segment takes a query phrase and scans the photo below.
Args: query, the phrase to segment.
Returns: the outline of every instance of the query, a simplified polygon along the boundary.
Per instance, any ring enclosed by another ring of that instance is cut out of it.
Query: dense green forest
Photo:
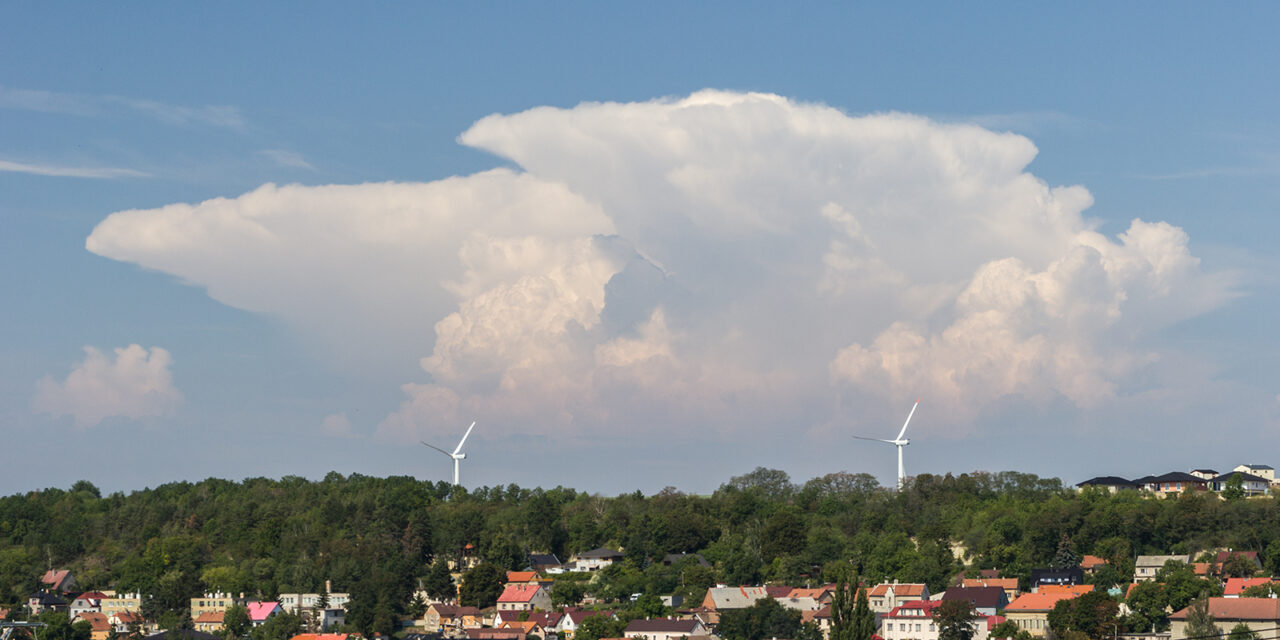
[[[189,598],[209,589],[273,597],[278,593],[318,591],[330,579],[335,590],[352,593],[349,619],[361,626],[398,616],[413,606],[412,591],[440,577],[440,562],[458,559],[465,548],[499,570],[525,568],[530,552],[556,553],[560,558],[603,546],[623,549],[627,560],[584,584],[559,587],[560,601],[571,602],[588,592],[605,600],[677,592],[696,598],[711,583],[748,584],[775,582],[799,585],[856,576],[872,582],[888,579],[928,583],[935,592],[966,566],[954,559],[953,548],[963,552],[968,569],[1000,568],[1004,575],[1023,577],[1064,553],[1101,555],[1112,562],[1098,582],[1128,582],[1137,554],[1193,553],[1217,547],[1258,550],[1272,573],[1280,562],[1280,507],[1274,497],[1224,500],[1213,494],[1190,494],[1174,499],[1156,499],[1137,493],[1072,492],[1057,480],[1010,472],[915,477],[902,491],[888,491],[866,474],[833,473],[796,485],[782,471],[759,469],[728,481],[710,496],[687,495],[670,488],[649,497],[638,492],[608,498],[564,488],[485,487],[470,491],[404,477],[380,478],[332,473],[318,482],[296,477],[170,483],[150,490],[103,495],[89,482],[0,498],[0,604],[16,604],[38,588],[38,579],[47,567],[71,568],[81,587],[146,593],[153,611],[185,611]],[[699,552],[711,566],[688,562],[666,567],[659,561],[666,553]]]

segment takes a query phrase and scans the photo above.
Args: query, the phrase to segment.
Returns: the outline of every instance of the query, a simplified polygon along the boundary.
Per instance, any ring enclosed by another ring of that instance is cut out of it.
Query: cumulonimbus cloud
[[[635,103],[593,103],[484,117],[459,137],[460,142],[504,157],[519,166],[429,183],[307,187],[267,185],[242,197],[111,214],[87,239],[91,252],[177,275],[227,304],[280,317],[330,346],[384,354],[418,353],[429,380],[405,384],[406,401],[378,427],[382,437],[408,440],[485,416],[496,422],[565,430],[699,422],[734,430],[804,412],[810,421],[828,419],[844,393],[899,399],[927,394],[963,424],[993,400],[1015,394],[1038,402],[1063,397],[1085,408],[1114,399],[1125,381],[1160,358],[1162,347],[1148,339],[1161,327],[1220,306],[1235,293],[1230,277],[1202,269],[1182,229],[1135,219],[1125,232],[1110,237],[1083,214],[1093,200],[1082,186],[1051,187],[1025,170],[1038,151],[1026,137],[897,113],[860,116],[767,94],[702,91],[684,98]]]
[[[172,415],[181,403],[183,396],[174,386],[170,369],[172,360],[168,351],[159,347],[146,348],[134,344],[114,350],[115,359],[91,346],[84,347],[85,359],[75,364],[67,377],[61,383],[49,376],[39,380],[32,404],[33,410],[56,417],[71,416],[78,427],[94,427],[107,418],[120,417],[133,419]]]

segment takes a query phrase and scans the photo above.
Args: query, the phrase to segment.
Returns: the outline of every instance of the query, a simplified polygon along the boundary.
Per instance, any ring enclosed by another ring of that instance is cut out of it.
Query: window
[[[920,630],[921,632],[921,625],[920,623],[916,623],[915,626],[915,631],[919,632]]]
[[[899,627],[900,627],[899,631],[906,631],[907,627],[906,623],[900,623]]]

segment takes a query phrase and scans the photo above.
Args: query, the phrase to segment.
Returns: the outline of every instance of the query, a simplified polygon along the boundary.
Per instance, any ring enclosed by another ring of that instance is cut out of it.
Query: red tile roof
[[[1238,595],[1246,589],[1251,587],[1265,585],[1272,581],[1272,579],[1264,577],[1262,578],[1228,578],[1224,590],[1224,595]]]
[[[531,582],[538,579],[538,575],[536,571],[507,571],[506,580],[509,583],[524,583]]]
[[[507,584],[497,601],[500,602],[514,602],[529,603],[542,587],[539,585],[521,584]]]
[[[1050,594],[1065,593],[1080,595],[1093,591],[1094,585],[1041,585],[1038,589],[1038,593],[1046,593]]]
[[[896,597],[922,597],[925,592],[926,585],[922,584],[904,583],[882,583],[873,588],[869,595],[874,596],[885,596],[890,588],[892,588]]]
[[[1083,569],[1092,569],[1109,563],[1105,558],[1091,555],[1084,555],[1079,566]]]
[[[89,621],[93,631],[103,632],[110,631],[111,626],[106,615],[98,612],[82,612],[77,615],[77,618]]]
[[[223,624],[225,612],[221,611],[205,611],[192,621],[198,624]]]
[[[1280,621],[1280,600],[1269,598],[1221,598],[1213,597],[1208,599],[1208,612],[1215,620],[1245,620]],[[1169,619],[1185,620],[1190,606],[1171,615]]]

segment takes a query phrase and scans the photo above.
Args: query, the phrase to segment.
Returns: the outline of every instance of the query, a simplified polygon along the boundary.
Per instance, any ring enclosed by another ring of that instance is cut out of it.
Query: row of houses
[[[1158,475],[1150,475],[1131,480],[1116,476],[1099,476],[1076,484],[1078,489],[1099,488],[1114,492],[1126,490],[1143,490],[1164,497],[1191,491],[1209,491],[1222,493],[1234,479],[1239,481],[1245,496],[1265,495],[1273,488],[1280,488],[1280,482],[1275,475],[1275,471],[1270,465],[1246,464],[1235,467],[1232,471],[1220,473],[1212,469],[1194,469],[1188,472],[1174,471]]]

